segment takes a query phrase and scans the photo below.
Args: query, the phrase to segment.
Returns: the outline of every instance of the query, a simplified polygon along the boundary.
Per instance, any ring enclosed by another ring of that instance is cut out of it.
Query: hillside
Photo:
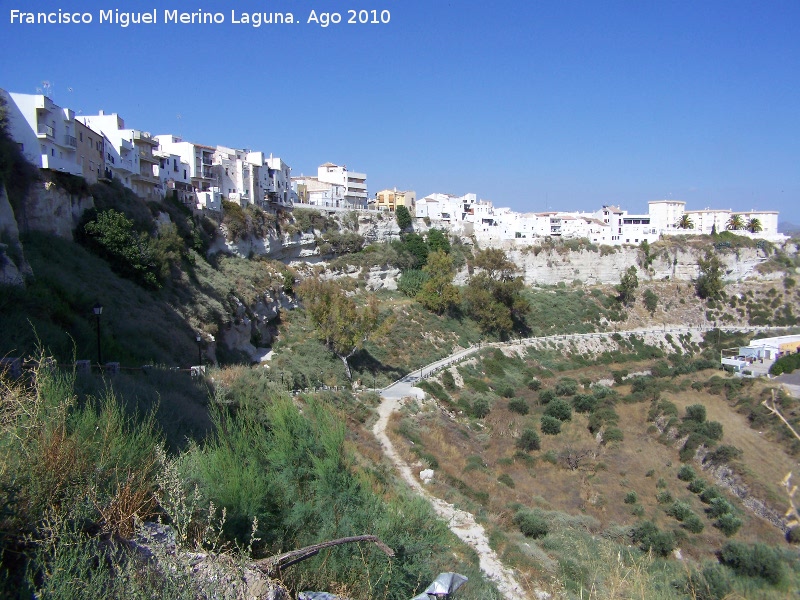
[[[478,558],[398,479],[372,432],[379,397],[371,392],[461,348],[531,336],[607,332],[606,341],[566,339],[489,350],[423,384],[433,400],[410,404],[388,429],[408,463],[438,472],[432,493],[475,514],[503,563],[518,570],[526,587],[569,597],[614,595],[615,586],[646,590],[646,597],[681,597],[673,583],[696,571],[748,598],[797,589],[783,532],[755,514],[736,493],[722,492],[727,512],[705,517],[709,506],[679,478],[688,408],[701,403],[711,436],[702,441],[713,451],[727,446],[734,480],[693,454],[688,461],[702,485],[745,489],[768,510],[782,515],[786,497],[778,482],[790,467],[798,448],[759,406],[769,387],[720,376],[712,370],[718,349],[744,341],[715,329],[706,339],[670,336],[670,325],[798,325],[797,246],[760,246],[726,236],[693,239],[685,249],[666,243],[616,250],[550,240],[528,251],[481,248],[426,226],[402,234],[391,216],[229,208],[217,221],[169,202],[147,204],[116,186],[69,190],[40,186],[32,205],[13,212],[19,236],[5,239],[3,262],[17,278],[0,286],[0,355],[26,359],[21,380],[3,379],[2,507],[3,585],[43,593],[68,586],[54,572],[88,582],[74,597],[93,597],[139,576],[135,560],[108,560],[91,589],[85,565],[133,534],[137,518],[170,522],[184,551],[203,551],[240,565],[339,537],[373,532],[396,552],[393,560],[367,546],[333,549],[280,574],[289,593],[323,588],[353,599],[406,599],[421,591],[439,570],[457,570],[471,577],[459,599],[500,598],[494,585],[480,571]],[[714,561],[736,524],[735,541],[768,543],[770,556],[787,567],[776,587]],[[707,252],[719,258],[721,291],[702,300],[693,281]],[[341,351],[327,338],[362,317],[374,305],[374,321]],[[177,569],[177,576],[138,581],[143,594],[179,588],[194,576]],[[313,304],[310,282],[346,315],[331,328]],[[680,548],[683,562],[640,552],[652,540]],[[547,435],[544,415],[560,405],[571,411],[558,434]],[[623,300],[621,275],[632,265],[639,278]],[[104,362],[120,362],[119,374],[97,365],[98,332]],[[781,406],[794,424],[799,414],[794,402],[782,397]],[[647,326],[656,331],[643,338],[616,333]],[[189,368],[203,362],[207,376],[192,378]],[[91,361],[90,372],[75,369],[75,359]],[[98,323],[92,308],[98,302],[104,307]]]

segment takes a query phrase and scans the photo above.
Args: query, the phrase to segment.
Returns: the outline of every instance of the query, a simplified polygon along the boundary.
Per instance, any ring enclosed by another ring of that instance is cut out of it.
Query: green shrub
[[[442,374],[442,383],[447,391],[453,391],[456,389],[456,385],[454,377],[449,370],[445,370]]]
[[[525,428],[516,442],[516,447],[523,451],[528,452],[536,450],[540,450],[541,444],[539,435],[533,428]]]
[[[471,408],[471,413],[474,418],[481,419],[485,418],[489,414],[491,407],[489,402],[486,398],[481,396],[473,401]]]
[[[621,442],[624,438],[624,434],[622,430],[618,428],[614,427],[610,427],[603,432],[603,443]]]
[[[681,525],[683,527],[692,533],[697,534],[701,533],[704,528],[704,524],[702,520],[696,513],[691,513],[686,516]]]
[[[731,537],[736,534],[741,527],[743,523],[741,519],[731,513],[726,513],[719,516],[719,518],[715,521],[714,526],[721,530],[726,537]]]
[[[402,272],[397,283],[398,290],[407,296],[414,298],[420,291],[429,278],[428,274],[419,269],[409,269]]]
[[[572,396],[576,394],[578,390],[578,383],[575,379],[569,378],[562,378],[556,383],[555,390],[555,394],[558,396]]]
[[[685,419],[699,423],[705,422],[706,418],[706,409],[704,405],[700,404],[694,404],[686,407],[686,414]]]
[[[631,491],[627,492],[624,498],[624,503],[627,504],[635,504],[638,500],[638,496],[636,492],[634,491]]]
[[[720,497],[716,497],[711,500],[708,507],[706,509],[706,513],[711,519],[716,518],[729,513],[733,514],[734,509],[730,502],[724,498]]]
[[[498,478],[498,482],[502,483],[508,487],[513,489],[515,487],[515,483],[512,477],[506,473],[502,473]]]
[[[529,407],[527,401],[523,398],[512,398],[508,403],[508,407],[510,411],[514,412],[521,415],[526,415],[529,411]]]
[[[539,402],[542,404],[547,404],[552,401],[555,397],[555,392],[551,389],[544,389],[539,394]]]
[[[800,544],[800,526],[795,526],[790,528],[786,535],[787,542],[794,545]]]
[[[720,562],[734,570],[738,574],[748,577],[761,578],[773,585],[779,584],[784,579],[784,569],[782,559],[779,552],[761,543],[751,545],[735,542],[728,542],[723,546],[718,555]]]
[[[708,462],[712,464],[724,464],[729,463],[741,457],[742,451],[734,446],[730,445],[721,445],[705,457],[704,462]]]
[[[674,499],[672,495],[669,491],[664,490],[656,494],[656,499],[659,504],[668,504],[673,503]]]
[[[561,431],[561,421],[553,416],[545,415],[541,417],[540,425],[542,433],[549,435],[558,435]]]
[[[703,490],[700,494],[700,500],[706,504],[710,504],[714,499],[723,497],[719,489],[713,486],[709,486]]]
[[[706,482],[702,479],[696,478],[689,483],[688,488],[692,493],[699,494],[705,490],[706,486]]]
[[[687,465],[682,465],[679,471],[677,476],[679,480],[690,482],[695,479],[696,475],[695,471],[691,466]]]
[[[598,399],[592,395],[584,394],[577,394],[572,401],[572,405],[576,412],[581,413],[590,413],[595,410],[599,403]]]
[[[690,507],[687,503],[680,501],[675,501],[666,509],[666,513],[670,516],[681,522],[693,514]]]
[[[534,391],[538,391],[541,387],[541,382],[538,378],[534,378],[529,381],[529,382],[527,386],[530,390]]]
[[[549,530],[548,523],[538,511],[523,510],[516,513],[513,519],[515,524],[519,527],[520,531],[526,536],[536,539],[543,537],[548,534]]]
[[[506,384],[500,386],[497,390],[498,395],[505,398],[514,398],[515,394],[515,390],[513,386]],[[526,414],[525,412],[521,414]]]
[[[702,572],[692,571],[687,580],[684,590],[687,596],[695,600],[723,600],[728,597],[732,590],[729,572],[723,567],[717,564],[704,567]]]
[[[543,415],[553,417],[563,422],[572,420],[572,409],[569,403],[560,399],[555,399],[547,405]]]
[[[650,521],[644,521],[635,526],[631,532],[631,538],[633,543],[638,545],[645,552],[652,550],[654,554],[664,557],[668,556],[675,547],[676,543],[674,535],[669,532],[661,532],[655,524]]]

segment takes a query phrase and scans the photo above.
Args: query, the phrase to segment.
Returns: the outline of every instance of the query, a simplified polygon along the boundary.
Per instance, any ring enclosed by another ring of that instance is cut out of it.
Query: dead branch
[[[765,399],[761,404],[770,412],[778,417],[790,430],[797,439],[800,440],[800,435],[780,412],[777,408],[775,404],[775,390],[771,390],[772,394],[772,405],[769,404],[768,400]]]
[[[252,563],[254,567],[271,576],[277,574],[282,569],[312,557],[324,549],[349,543],[360,542],[372,542],[389,557],[394,557],[394,551],[376,536],[372,535],[361,535],[359,536],[353,536],[332,540],[258,560]]]

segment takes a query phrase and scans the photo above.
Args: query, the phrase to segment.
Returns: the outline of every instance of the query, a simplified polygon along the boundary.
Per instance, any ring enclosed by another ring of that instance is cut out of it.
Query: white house
[[[266,159],[265,164],[269,170],[270,184],[268,191],[268,200],[281,206],[291,207],[294,201],[294,196],[292,188],[291,168],[280,157],[275,157],[272,154]]]
[[[47,96],[40,94],[36,95],[13,93],[0,89],[0,93],[7,102],[8,128],[9,135],[19,144],[22,153],[28,161],[40,168],[82,176],[83,166],[77,153],[78,144],[75,127],[75,114],[71,109],[58,106]]]
[[[158,142],[149,133],[125,127],[124,120],[116,113],[107,114],[102,110],[96,115],[88,115],[77,117],[80,122],[95,131],[103,133],[114,149],[111,170],[128,187],[141,197],[147,199],[160,199],[164,192],[159,188],[160,181],[154,170],[158,162],[153,152],[158,146]]]
[[[165,196],[173,196],[184,205],[191,206],[196,205],[196,198],[190,175],[190,166],[178,155],[159,150],[155,150],[153,155],[159,162],[153,170],[159,179],[161,188]]]
[[[686,202],[675,200],[658,200],[648,202],[648,212],[650,216],[652,225],[661,232],[677,229],[680,221],[685,211]]]
[[[182,161],[189,165],[189,172],[190,180],[195,191],[206,191],[213,187],[219,187],[219,183],[213,169],[213,159],[216,148],[196,143],[187,142],[176,136],[170,135],[158,135],[154,137],[159,143],[159,150],[169,154],[174,154],[180,157]]]
[[[349,171],[346,166],[339,166],[329,162],[318,167],[318,174],[317,178],[319,182],[343,187],[345,206],[352,208],[367,208],[368,200],[368,195],[366,183],[367,174]]]
[[[347,201],[345,195],[345,187],[342,185],[321,182],[315,177],[305,177],[301,176],[291,178],[293,192],[299,203],[322,207],[343,208],[353,208]]]

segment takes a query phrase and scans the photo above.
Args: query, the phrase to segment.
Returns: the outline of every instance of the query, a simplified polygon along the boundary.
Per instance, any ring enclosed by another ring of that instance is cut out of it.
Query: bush
[[[555,390],[555,394],[559,396],[572,396],[576,394],[578,390],[578,382],[571,378],[562,378],[556,383]]]
[[[731,537],[736,534],[743,524],[741,519],[730,513],[726,513],[721,515],[714,524],[714,526],[721,530],[726,537]]]
[[[553,417],[563,422],[572,420],[572,410],[569,403],[560,399],[555,399],[548,404],[544,412],[544,415]]]
[[[516,446],[521,450],[527,452],[535,450],[540,450],[541,444],[539,435],[533,428],[525,428],[516,442]]]
[[[685,593],[691,598],[698,600],[722,600],[730,594],[732,590],[729,574],[725,568],[718,564],[706,566],[700,573],[693,571],[687,579],[685,589]]]
[[[705,422],[706,418],[706,409],[704,405],[700,404],[693,405],[687,406],[685,420],[693,421],[697,423],[701,423]]]
[[[548,534],[549,530],[548,524],[539,512],[524,510],[516,513],[513,519],[514,522],[525,536],[536,539],[544,536]]]
[[[508,487],[513,489],[515,487],[515,483],[512,477],[506,473],[502,473],[498,478],[498,482],[502,483]]]
[[[708,508],[706,508],[706,512],[710,519],[717,518],[725,514],[731,513],[735,512],[733,506],[724,498],[719,497],[711,499]]]
[[[527,386],[530,390],[534,391],[538,391],[541,387],[541,382],[538,378],[534,378],[529,381],[529,382]]]
[[[741,457],[743,451],[731,445],[720,445],[717,449],[710,453],[705,457],[704,462],[708,462],[712,464],[726,464]]]
[[[676,501],[666,509],[666,513],[676,519],[677,521],[682,522],[688,518],[689,516],[694,514],[687,503],[680,501]]]
[[[604,443],[621,442],[624,438],[624,434],[622,430],[618,428],[614,427],[610,427],[603,432],[602,437]]]
[[[636,492],[635,491],[631,491],[627,493],[626,494],[624,498],[624,503],[627,504],[635,504],[638,500],[638,496]]]
[[[660,556],[665,557],[669,555],[675,547],[676,543],[674,535],[669,532],[661,532],[653,522],[646,521],[640,523],[633,528],[631,532],[631,538],[634,544],[638,544],[641,549],[646,552],[651,550],[656,554]]]
[[[718,498],[722,498],[722,495],[718,488],[711,486],[703,490],[700,494],[700,498],[702,502],[706,504],[710,504],[713,500]]]
[[[682,523],[682,527],[683,527],[692,533],[697,534],[701,533],[704,529],[704,524],[702,520],[696,513],[691,513],[686,516]]]
[[[453,391],[456,389],[456,385],[454,377],[449,370],[445,370],[442,374],[442,383],[448,391]]]
[[[727,542],[717,554],[720,562],[734,570],[737,574],[749,577],[759,577],[773,585],[779,584],[785,575],[780,553],[774,549],[760,543],[751,545],[735,542]]]
[[[558,435],[561,431],[561,421],[553,416],[545,415],[541,417],[540,425],[541,424],[541,432],[548,435]]]
[[[800,526],[795,526],[790,528],[786,535],[787,542],[794,545],[800,544]]]
[[[396,206],[395,215],[397,224],[401,231],[408,229],[412,223],[412,217],[407,207],[402,205],[397,207]]]
[[[521,415],[526,415],[529,411],[529,407],[527,401],[523,398],[512,398],[508,403],[508,407],[510,411],[514,412]]]
[[[706,482],[702,479],[696,478],[692,480],[688,486],[688,488],[692,493],[699,494],[703,492],[706,487]]]
[[[420,291],[429,278],[428,274],[419,269],[409,269],[402,272],[397,282],[397,286],[398,290],[407,296],[414,298]]]
[[[659,504],[669,504],[673,502],[674,498],[670,492],[665,490],[660,492],[656,494],[656,499]]]
[[[490,404],[488,400],[484,397],[478,397],[473,403],[471,407],[471,412],[472,416],[476,418],[481,419],[485,418],[490,412]]]
[[[691,466],[687,465],[682,465],[679,471],[677,476],[679,480],[690,482],[695,479],[696,475],[695,471]]]
[[[555,392],[551,389],[544,389],[539,394],[539,402],[544,405],[552,401],[555,397]]]
[[[585,394],[577,394],[572,401],[573,407],[577,413],[590,413],[595,410],[599,403],[598,399],[591,395]]]

